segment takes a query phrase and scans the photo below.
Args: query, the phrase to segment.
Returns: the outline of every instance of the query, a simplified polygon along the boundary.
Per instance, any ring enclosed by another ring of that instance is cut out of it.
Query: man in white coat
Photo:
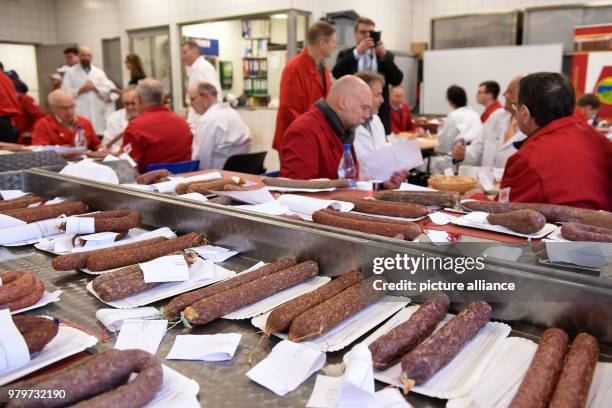
[[[467,96],[464,89],[456,85],[452,85],[447,90],[447,99],[448,103],[453,110],[448,114],[441,129],[438,133],[438,146],[435,150],[440,153],[448,153],[456,142],[461,138],[465,140],[468,144],[473,141],[482,127],[482,123],[479,116],[471,107],[467,106]]]
[[[123,144],[123,134],[130,120],[136,117],[140,114],[140,101],[136,86],[132,85],[123,90],[121,96],[124,108],[115,111],[109,116],[107,120],[102,143],[107,149],[115,153],[120,151]]]
[[[62,88],[71,94],[75,100],[76,108],[76,114],[88,118],[91,122],[97,135],[102,135],[105,127],[106,111],[106,105],[109,100],[112,83],[101,69],[91,64],[92,56],[91,50],[84,46],[79,49],[79,56],[80,62],[67,70],[62,81]]]

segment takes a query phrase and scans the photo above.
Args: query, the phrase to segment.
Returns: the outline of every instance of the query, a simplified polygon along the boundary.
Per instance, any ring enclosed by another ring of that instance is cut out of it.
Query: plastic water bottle
[[[75,147],[84,147],[87,145],[83,127],[79,123],[78,125],[77,123],[76,128],[74,143]]]
[[[351,144],[344,144],[343,154],[339,164],[338,173],[338,177],[341,179],[349,179],[349,188],[354,188],[356,185],[356,169],[355,162],[351,150]]]

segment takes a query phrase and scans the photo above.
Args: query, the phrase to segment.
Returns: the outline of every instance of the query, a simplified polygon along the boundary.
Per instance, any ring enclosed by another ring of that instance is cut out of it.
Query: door
[[[170,39],[168,27],[145,30],[129,32],[130,46],[130,52],[137,54],[142,60],[144,67],[146,76],[157,80],[162,83],[166,97],[166,103],[172,106],[172,82],[170,52]]]
[[[104,67],[104,71],[109,79],[114,82],[115,86],[119,88],[123,88],[123,79],[122,58],[120,46],[120,37],[109,39],[103,39],[102,42]]]
[[[44,109],[48,111],[47,96],[52,90],[52,83],[49,75],[56,74],[56,69],[66,64],[63,53],[63,50],[67,48],[77,46],[73,43],[65,43],[67,44],[51,45],[37,45],[36,48],[37,70],[39,89],[39,103]]]

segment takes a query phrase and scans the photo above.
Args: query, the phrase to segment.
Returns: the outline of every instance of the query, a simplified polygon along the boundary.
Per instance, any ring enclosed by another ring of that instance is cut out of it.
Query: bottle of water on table
[[[77,124],[75,128],[76,128],[74,143],[75,147],[85,147],[87,146],[87,142],[83,126],[79,124]]]
[[[351,149],[352,145],[350,144],[344,144],[343,154],[341,158],[338,170],[338,179],[347,179],[349,182],[349,187],[353,189],[356,185],[356,168]]]

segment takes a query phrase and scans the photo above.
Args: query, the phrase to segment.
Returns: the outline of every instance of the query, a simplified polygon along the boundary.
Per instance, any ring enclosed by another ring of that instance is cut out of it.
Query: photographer
[[[333,76],[337,79],[343,76],[363,71],[371,71],[380,73],[384,78],[386,84],[383,89],[384,102],[380,108],[378,114],[384,126],[386,135],[391,133],[391,125],[389,109],[389,86],[397,86],[402,82],[403,74],[395,64],[393,54],[385,49],[384,43],[381,40],[381,31],[375,31],[375,23],[367,18],[361,17],[356,21],[354,33],[357,46],[339,52],[336,63],[332,71]]]

